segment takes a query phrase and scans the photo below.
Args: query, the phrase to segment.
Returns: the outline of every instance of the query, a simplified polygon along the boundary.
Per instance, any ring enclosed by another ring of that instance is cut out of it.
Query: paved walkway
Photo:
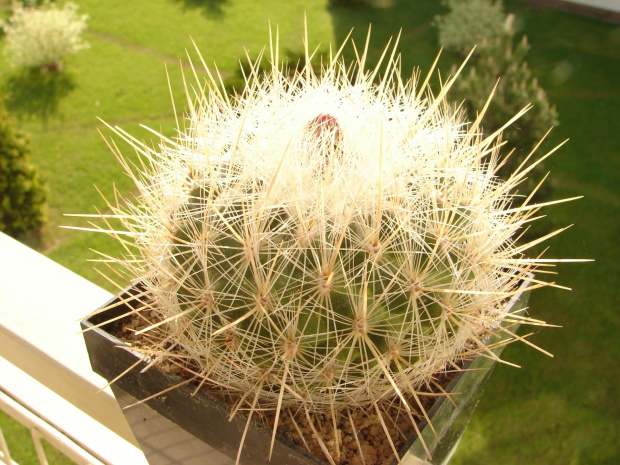
[[[571,3],[579,4],[613,12],[620,13],[620,0],[564,0]]]
[[[551,7],[574,13],[599,19],[605,21],[620,24],[620,0],[518,0],[530,4],[535,8]]]

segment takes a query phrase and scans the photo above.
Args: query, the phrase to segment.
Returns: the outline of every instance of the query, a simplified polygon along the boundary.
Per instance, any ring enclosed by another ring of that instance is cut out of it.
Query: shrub
[[[493,2],[489,0],[447,0],[442,2],[451,9],[450,13],[434,18],[439,34],[439,43],[448,50],[463,54],[467,54],[476,45],[481,43],[484,39],[493,40],[502,34],[505,15],[501,0]]]
[[[529,154],[534,145],[544,136],[551,127],[559,124],[557,111],[549,102],[546,95],[524,59],[530,47],[525,36],[518,44],[514,45],[512,24],[513,16],[509,14],[501,34],[493,40],[483,41],[477,50],[477,56],[468,74],[457,80],[451,92],[454,100],[463,102],[470,119],[475,119],[477,114],[484,106],[493,87],[497,84],[496,92],[485,115],[484,125],[486,132],[490,134],[501,128],[509,118],[531,103],[532,108],[514,124],[503,131],[503,136],[516,150],[498,174],[504,178],[517,168]],[[526,183],[530,190],[540,181],[544,173],[543,165],[539,164],[531,173]],[[545,189],[538,192],[538,199],[550,195],[550,188],[548,182]]]
[[[5,52],[12,67],[40,68],[51,71],[57,71],[62,69],[64,57],[88,47],[87,43],[82,40],[81,35],[86,28],[87,15],[77,15],[78,6],[72,3],[66,3],[61,9],[48,1],[44,1],[41,6],[29,6],[25,7],[20,3],[13,3],[13,16],[0,24],[5,31],[7,43]]]
[[[45,214],[45,205],[47,198],[47,191],[35,168],[28,162],[30,151],[28,138],[16,129],[13,119],[9,116],[4,106],[0,101],[0,230],[12,236],[17,237],[30,232],[35,232],[44,224]]]

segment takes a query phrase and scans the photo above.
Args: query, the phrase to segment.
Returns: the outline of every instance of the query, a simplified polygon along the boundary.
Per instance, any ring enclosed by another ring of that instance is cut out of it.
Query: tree
[[[550,128],[559,124],[557,111],[549,102],[545,93],[524,60],[529,48],[526,36],[514,46],[513,14],[507,16],[501,35],[492,40],[483,40],[477,49],[469,73],[457,80],[451,91],[453,100],[463,103],[470,120],[474,120],[483,108],[496,83],[497,88],[483,120],[483,126],[486,133],[490,134],[499,129],[514,115],[528,105],[532,105],[531,109],[516,122],[503,131],[503,137],[509,145],[515,148],[515,152],[499,172],[500,178],[505,173],[512,173],[519,166]],[[528,177],[526,190],[530,190],[541,180],[545,173],[543,166],[539,164]],[[550,195],[550,188],[548,184],[538,194],[539,199]]]
[[[13,3],[13,14],[8,20],[0,22],[6,36],[7,45],[5,51],[11,65],[16,68],[22,67],[43,69],[49,71],[57,71],[62,69],[64,57],[88,47],[87,43],[82,40],[81,35],[86,28],[87,15],[79,15],[75,4],[68,2],[61,8],[46,0],[39,6],[35,3],[25,7],[20,3]]]
[[[47,190],[36,169],[29,161],[30,150],[28,138],[21,132],[16,129],[14,120],[10,118],[3,104],[0,101],[0,230],[14,237],[18,237],[28,233],[37,232],[45,222],[45,206],[47,199]]]
[[[481,43],[484,39],[493,40],[502,34],[505,15],[501,0],[493,2],[488,0],[446,0],[441,3],[451,8],[449,14],[435,17],[435,24],[438,29],[440,45],[448,50],[465,55],[469,53],[473,47]]]

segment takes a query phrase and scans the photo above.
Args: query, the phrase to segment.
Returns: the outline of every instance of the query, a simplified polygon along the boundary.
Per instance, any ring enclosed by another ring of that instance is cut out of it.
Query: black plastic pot
[[[193,395],[194,387],[185,385],[156,396],[156,394],[178,385],[183,379],[177,375],[164,373],[156,369],[140,372],[147,364],[139,354],[126,350],[128,346],[110,334],[117,323],[110,323],[97,328],[93,327],[130,311],[129,303],[123,303],[81,322],[82,329],[89,329],[84,335],[93,370],[110,381],[127,372],[113,383],[111,387],[121,407],[126,407],[144,399],[153,398],[123,410],[127,420],[150,465],[174,464],[179,465],[221,465],[234,463],[246,420],[238,416],[229,421],[229,407],[201,390]],[[490,357],[478,357],[448,385],[447,391],[460,394],[452,397],[457,406],[440,396],[428,413],[438,437],[427,427],[421,426],[422,436],[433,457],[429,462],[419,438],[414,433],[400,451],[402,465],[446,464],[455,450],[477,404],[495,363]],[[268,463],[271,432],[259,424],[252,424],[248,431],[242,452],[241,463],[245,465],[327,465],[323,462],[285,438],[279,437],[274,446],[272,458]],[[506,312],[517,312],[526,306],[529,295],[528,290],[514,296],[506,305]],[[105,304],[102,308],[126,299],[131,290]],[[495,346],[502,336],[493,336],[485,343]],[[492,350],[498,356],[505,345],[500,345]],[[520,289],[525,289],[527,283],[523,282]]]

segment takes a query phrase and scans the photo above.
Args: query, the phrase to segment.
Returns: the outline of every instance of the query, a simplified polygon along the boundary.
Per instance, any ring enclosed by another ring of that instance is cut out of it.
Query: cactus
[[[533,288],[550,284],[532,278],[531,271],[554,260],[525,257],[524,251],[548,237],[517,246],[516,237],[543,205],[530,204],[531,197],[512,194],[536,163],[521,167],[505,182],[494,175],[500,164],[500,131],[483,138],[479,120],[466,124],[461,113],[448,105],[446,95],[456,76],[447,80],[437,95],[415,76],[407,83],[400,79],[396,51],[386,49],[385,75],[377,82],[378,69],[365,70],[365,54],[360,57],[354,70],[335,54],[317,75],[309,65],[289,79],[280,71],[277,52],[272,54],[272,67],[266,75],[251,74],[244,92],[231,100],[212,77],[206,89],[198,84],[184,125],[175,141],[162,137],[159,146],[150,148],[116,127],[111,129],[136,148],[142,160],[134,166],[110,143],[140,192],[133,202],[109,202],[111,213],[102,215],[108,226],[101,228],[125,243],[127,256],[103,260],[117,263],[127,279],[144,287],[142,315],[149,323],[139,333],[154,335],[150,347],[140,349],[157,361],[167,360],[190,371],[200,382],[235,399],[233,414],[270,415],[274,434],[284,412],[294,410],[309,419],[326,417],[329,425],[355,407],[375,416],[387,432],[377,406],[380,401],[398,402],[414,424],[420,393],[433,384],[437,373],[458,369],[459,362],[477,355],[494,356],[482,342],[502,321],[544,324],[523,315],[506,315],[501,308],[523,279]],[[321,449],[332,464],[339,460],[338,434],[332,444],[319,440]],[[125,232],[111,226],[111,219],[123,221]]]

